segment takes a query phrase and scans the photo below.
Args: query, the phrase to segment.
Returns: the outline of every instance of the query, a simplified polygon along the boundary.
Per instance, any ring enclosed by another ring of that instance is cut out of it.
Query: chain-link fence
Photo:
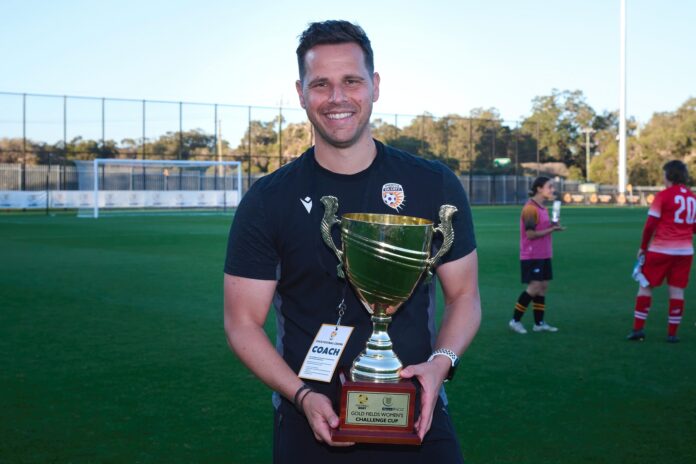
[[[20,164],[0,164],[0,191],[15,191],[24,190],[28,192],[59,191],[79,190],[78,171],[77,166],[52,164],[33,166],[24,166]],[[523,204],[527,199],[534,177],[509,175],[460,175],[460,179],[472,205],[492,205]],[[627,195],[620,195],[614,185],[589,184],[556,178],[557,190],[560,199],[567,204],[583,205],[608,204],[631,204],[646,205],[650,203],[655,193],[660,189],[656,187],[633,187]],[[129,180],[127,190],[132,190],[139,185],[138,189],[162,189],[163,182],[168,181],[161,172],[150,174],[150,179],[147,183]],[[215,188],[217,180],[214,174],[208,174],[204,182],[196,178],[197,189]],[[246,192],[250,185],[264,175],[259,173],[242,177],[242,192]],[[104,185],[112,185],[106,179]]]
[[[247,176],[271,172],[296,157],[313,144],[314,134],[303,109],[296,108],[245,106],[224,104],[29,94],[0,92],[0,163],[19,163],[25,166],[41,165],[68,166],[75,160],[90,160],[96,158],[117,158],[242,161]],[[538,126],[526,126],[517,121],[505,121],[488,116],[473,117],[417,115],[373,113],[372,124],[375,137],[389,144],[426,158],[441,160],[459,174],[523,174],[525,164],[539,162]],[[22,176],[19,189],[31,189]]]
[[[240,161],[244,167],[244,191],[259,177],[271,172],[298,156],[314,143],[314,133],[303,109],[296,108],[245,106],[224,104],[29,94],[0,92],[0,191],[21,191],[78,190],[75,161],[109,158],[227,161]],[[544,167],[539,158],[539,126],[528,122],[505,121],[483,112],[479,117],[416,115],[373,113],[372,130],[375,138],[425,158],[441,160],[460,176],[473,204],[516,204],[524,201],[533,176],[540,174]],[[554,171],[544,173],[557,179],[565,202],[579,204],[635,202],[635,196],[619,197],[614,186],[590,186],[581,191],[582,183],[566,181]],[[652,189],[635,189],[640,202],[644,204]]]

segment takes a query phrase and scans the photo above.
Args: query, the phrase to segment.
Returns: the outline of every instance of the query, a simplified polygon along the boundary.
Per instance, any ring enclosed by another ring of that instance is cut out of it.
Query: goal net
[[[223,212],[238,205],[242,195],[241,162],[222,161],[135,160],[125,159],[95,159],[91,161],[77,161],[79,193],[78,216],[83,217],[98,217],[111,214],[199,213]]]

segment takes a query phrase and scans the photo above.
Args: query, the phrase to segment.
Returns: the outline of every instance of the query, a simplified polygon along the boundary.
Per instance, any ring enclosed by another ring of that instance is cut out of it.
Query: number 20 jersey
[[[696,220],[696,197],[686,186],[679,184],[675,184],[657,194],[647,213],[659,220],[654,236],[648,248],[649,251],[671,255],[693,255],[692,237]]]

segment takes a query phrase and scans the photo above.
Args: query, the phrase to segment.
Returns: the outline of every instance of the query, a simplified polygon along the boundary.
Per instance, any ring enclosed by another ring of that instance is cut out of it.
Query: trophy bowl
[[[440,206],[440,225],[436,228],[432,221],[421,218],[388,214],[348,213],[337,219],[338,199],[332,196],[321,197],[325,210],[321,225],[322,238],[338,258],[337,275],[348,280],[371,317],[373,330],[365,348],[353,362],[349,372],[342,371],[339,375],[341,385],[339,427],[331,432],[334,441],[403,444],[417,445],[422,442],[415,430],[416,388],[414,382],[399,378],[403,365],[394,351],[387,330],[393,314],[410,297],[421,278],[430,279],[436,262],[451,248],[454,237],[451,218],[458,209],[450,205]],[[435,256],[430,256],[433,233],[443,234],[443,242]],[[342,243],[340,251],[332,240],[331,229],[336,223],[340,225]]]
[[[414,217],[387,214],[347,213],[339,220],[336,216],[338,201],[335,197],[325,196],[320,199],[326,208],[321,227],[323,240],[334,251],[339,261],[337,273],[351,283],[363,305],[372,316],[373,330],[364,350],[353,362],[350,372],[352,380],[383,383],[398,382],[403,365],[393,350],[387,330],[392,315],[410,296],[423,275],[429,280],[435,263],[450,249],[454,236],[451,221],[452,215],[458,210],[452,205],[443,205],[440,209],[441,226],[437,227],[430,220]],[[443,233],[444,241],[435,256],[430,256],[432,237],[435,232]],[[340,224],[341,230],[342,250],[336,247],[331,236],[331,229],[334,224]]]
[[[430,221],[415,217],[381,214],[348,213],[342,217],[341,230],[346,274],[359,296],[362,303],[370,314],[384,312],[388,315],[393,314],[403,302],[407,300],[423,274],[428,268],[429,252],[434,224]]]

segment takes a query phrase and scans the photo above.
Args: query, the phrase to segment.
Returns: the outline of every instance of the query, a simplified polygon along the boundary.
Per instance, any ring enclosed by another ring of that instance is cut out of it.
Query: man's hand
[[[411,378],[415,376],[421,385],[421,406],[419,419],[415,423],[416,432],[422,441],[430,428],[432,423],[433,413],[441,386],[448,373],[451,366],[451,361],[445,356],[435,356],[432,361],[414,365],[408,366],[401,371],[401,378]]]
[[[331,440],[331,429],[337,428],[339,424],[339,419],[333,409],[329,398],[322,394],[312,391],[305,395],[301,401],[302,408],[317,441],[333,446],[342,447],[354,445],[352,442],[335,442]]]
[[[640,247],[637,253],[636,258],[638,259],[645,254],[645,250],[641,248]]]

